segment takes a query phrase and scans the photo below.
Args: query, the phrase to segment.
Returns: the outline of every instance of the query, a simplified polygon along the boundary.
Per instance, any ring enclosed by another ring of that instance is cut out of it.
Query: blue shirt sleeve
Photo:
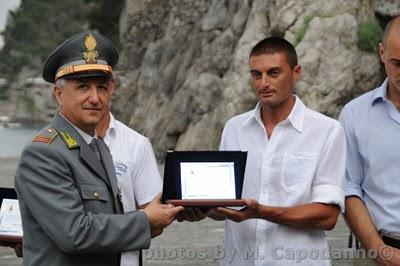
[[[363,166],[362,168],[363,161],[358,150],[358,146],[357,139],[355,134],[354,125],[354,113],[350,106],[346,105],[343,109],[339,117],[339,120],[343,126],[346,138],[346,143],[347,147],[346,152],[346,173],[344,185],[345,196],[356,196],[363,200],[363,194],[362,185],[364,181]]]

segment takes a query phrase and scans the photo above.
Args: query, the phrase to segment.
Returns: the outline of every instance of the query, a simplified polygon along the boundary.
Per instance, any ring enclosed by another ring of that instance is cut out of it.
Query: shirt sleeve
[[[222,134],[220,143],[219,147],[219,151],[220,150],[222,151],[227,149],[226,140],[227,136],[226,127],[224,127]]]
[[[143,139],[145,140],[141,143],[139,156],[137,156],[138,161],[137,164],[138,166],[133,185],[135,198],[139,206],[150,202],[162,189],[162,180],[160,176],[157,164],[153,150],[150,141],[146,138]]]
[[[219,150],[223,151],[226,150],[238,150],[238,148],[236,147],[238,144],[236,140],[235,127],[233,124],[233,120],[231,118],[225,125],[222,134],[220,143]]]
[[[344,129],[346,140],[347,147],[346,156],[346,172],[344,186],[345,196],[356,196],[363,200],[363,194],[361,186],[363,179],[362,161],[358,151],[356,139],[354,129],[354,118],[353,114],[348,106],[345,106],[340,115],[339,119]]]
[[[344,192],[342,188],[345,172],[345,155],[346,149],[344,131],[338,122],[330,132],[328,138],[320,158],[315,178],[312,185],[312,201],[314,202],[339,205],[342,212],[344,211]]]

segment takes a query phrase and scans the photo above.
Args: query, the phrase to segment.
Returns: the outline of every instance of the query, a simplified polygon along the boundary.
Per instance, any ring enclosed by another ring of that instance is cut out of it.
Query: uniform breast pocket
[[[287,191],[291,191],[304,189],[311,186],[311,183],[316,170],[319,156],[319,154],[315,153],[293,152],[286,152],[283,157],[282,162],[282,166],[281,171],[282,181],[283,185]]]
[[[81,194],[84,201],[85,210],[90,212],[95,213],[103,212],[105,207],[107,206],[107,203],[109,199],[108,193],[105,187],[103,187],[98,185],[90,184],[80,184],[81,190]]]

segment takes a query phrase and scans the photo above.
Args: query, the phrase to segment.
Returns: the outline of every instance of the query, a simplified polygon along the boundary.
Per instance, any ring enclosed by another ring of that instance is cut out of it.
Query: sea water
[[[0,158],[20,157],[21,153],[22,153],[23,149],[40,130],[43,126],[43,124],[15,124],[8,126],[0,125]]]

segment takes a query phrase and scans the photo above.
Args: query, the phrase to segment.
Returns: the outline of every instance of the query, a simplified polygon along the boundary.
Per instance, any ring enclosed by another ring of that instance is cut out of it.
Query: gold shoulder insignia
[[[38,135],[33,138],[32,142],[42,142],[48,144],[50,144],[58,134],[58,133],[55,129],[51,128],[48,129],[43,131],[38,134],[40,135]]]
[[[67,145],[69,149],[74,148],[78,146],[79,146],[77,141],[73,138],[72,138],[70,134],[65,132],[60,132],[60,136],[62,137],[64,141]]]
[[[86,63],[96,63],[97,61],[98,55],[99,57],[98,51],[95,50],[97,45],[97,42],[94,36],[90,33],[91,34],[87,35],[84,41],[84,45],[86,49],[86,51],[82,53],[83,57],[86,61]]]

